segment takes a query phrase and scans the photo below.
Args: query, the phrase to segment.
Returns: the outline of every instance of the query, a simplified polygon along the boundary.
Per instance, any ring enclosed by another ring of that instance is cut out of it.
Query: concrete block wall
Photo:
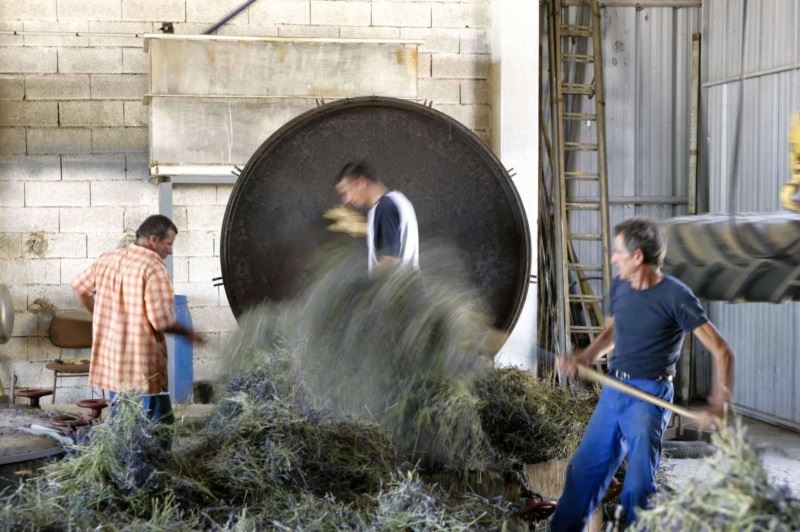
[[[84,351],[61,352],[46,339],[48,321],[35,302],[43,298],[62,309],[77,307],[70,290],[71,280],[96,257],[119,246],[147,215],[157,212],[157,188],[148,180],[148,111],[141,101],[148,88],[148,59],[136,34],[156,32],[163,22],[172,22],[176,33],[199,34],[243,1],[231,0],[0,0],[0,45],[0,282],[11,286],[17,320],[11,342],[0,346],[0,382],[8,388],[11,373],[17,374],[21,386],[52,386],[52,374],[43,367],[49,359],[89,356]],[[490,95],[489,0],[468,1],[448,0],[259,0],[222,29],[219,34],[286,37],[421,39],[418,96],[467,125],[488,143],[491,123]],[[195,353],[195,378],[214,378],[225,360],[220,348],[235,325],[223,290],[213,287],[211,279],[219,275],[219,230],[231,186],[175,186],[174,219],[180,231],[175,247],[174,266],[176,292],[188,295],[195,325],[209,342]],[[67,379],[58,401],[69,401],[90,395],[84,379]]]

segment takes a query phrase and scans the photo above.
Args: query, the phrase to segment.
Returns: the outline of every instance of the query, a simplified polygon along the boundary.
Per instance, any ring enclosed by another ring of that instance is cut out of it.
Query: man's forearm
[[[713,353],[715,362],[715,377],[712,389],[711,402],[717,404],[724,404],[729,402],[731,393],[733,386],[735,358],[730,348],[726,345],[724,349],[719,350],[717,353]]]
[[[94,297],[83,293],[77,290],[73,289],[73,293],[75,297],[81,304],[85,308],[91,313],[93,313],[94,305]]]
[[[612,320],[606,327],[590,345],[577,356],[582,363],[589,365],[593,364],[599,358],[613,350],[614,346],[614,324]]]

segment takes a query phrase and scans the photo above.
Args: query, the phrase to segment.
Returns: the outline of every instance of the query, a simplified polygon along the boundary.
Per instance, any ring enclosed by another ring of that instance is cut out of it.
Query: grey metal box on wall
[[[150,92],[145,99],[150,105],[150,175],[229,175],[232,165],[244,165],[257,147],[271,134],[292,118],[314,106],[318,98],[332,99],[355,96],[370,95],[417,98],[418,41],[397,40],[301,39],[183,35],[146,35],[144,47],[150,58]]]

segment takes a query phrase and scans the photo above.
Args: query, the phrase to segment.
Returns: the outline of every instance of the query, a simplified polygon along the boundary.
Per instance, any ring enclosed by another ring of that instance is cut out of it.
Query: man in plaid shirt
[[[93,335],[89,381],[92,386],[110,391],[112,398],[119,392],[131,392],[141,395],[146,412],[155,420],[170,423],[173,419],[167,387],[167,352],[164,333],[186,335],[195,343],[202,341],[198,335],[178,324],[175,317],[173,288],[164,260],[171,252],[178,230],[170,219],[161,215],[154,215],[147,218],[137,230],[135,242],[126,248],[104,254],[72,282],[74,295],[93,315]]]

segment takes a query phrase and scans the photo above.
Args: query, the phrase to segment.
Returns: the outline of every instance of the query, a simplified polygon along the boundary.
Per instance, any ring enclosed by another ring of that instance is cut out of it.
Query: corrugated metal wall
[[[668,202],[652,203],[652,198],[683,198],[687,196],[686,180],[689,145],[688,132],[692,33],[700,31],[701,12],[699,8],[658,8],[606,7],[602,10],[603,53],[606,97],[606,137],[611,226],[634,215],[662,218],[686,214],[686,205]],[[572,213],[575,233],[599,233],[594,213]],[[598,246],[588,243],[577,242],[576,248],[580,261],[586,263],[596,263],[600,260]],[[570,161],[570,169],[595,170],[594,154],[582,153]],[[572,139],[591,142],[594,138],[594,122],[580,125],[579,131],[572,131]],[[597,194],[592,183],[576,183],[577,188],[570,193],[574,196]],[[643,203],[623,203],[634,197]],[[585,79],[592,80],[590,71]],[[592,289],[600,289],[599,282]]]
[[[748,4],[745,58],[745,73],[741,141],[738,147],[739,173],[735,202],[736,212],[764,212],[780,210],[778,195],[780,186],[789,177],[787,133],[791,113],[800,111],[800,5],[796,0],[772,0],[768,2],[750,0]],[[711,317],[729,341],[737,355],[734,402],[741,409],[762,418],[800,427],[800,304],[771,305],[713,303],[711,307]],[[704,0],[703,5],[703,82],[701,115],[705,126],[705,144],[701,146],[701,175],[707,176],[709,195],[708,204],[710,212],[727,212],[729,195],[737,104],[741,90],[739,84],[742,24],[742,0]]]

